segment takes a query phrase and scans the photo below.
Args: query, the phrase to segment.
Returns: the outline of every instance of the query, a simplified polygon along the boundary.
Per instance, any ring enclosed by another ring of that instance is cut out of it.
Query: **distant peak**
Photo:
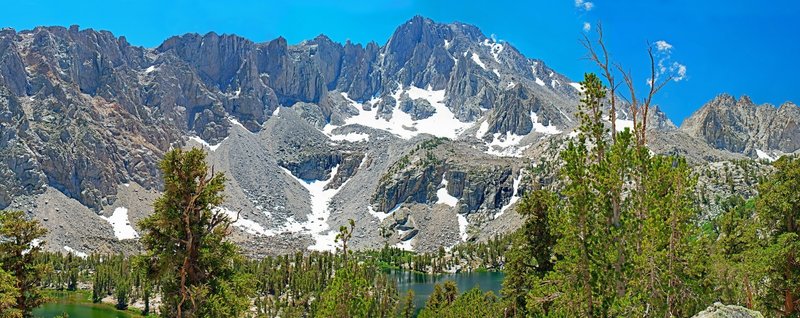
[[[421,15],[416,15],[406,22],[407,24],[418,23],[435,23],[432,19],[425,17]]]
[[[785,109],[783,108],[790,109],[795,109],[800,108],[798,105],[791,101],[787,101],[782,104],[781,103],[780,109]]]
[[[313,42],[333,42],[327,35],[323,34],[318,34],[313,40]]]
[[[736,103],[736,101],[735,97],[727,93],[722,93],[718,95],[710,102],[714,104],[732,105]]]
[[[738,104],[748,105],[752,105],[754,104],[750,97],[746,95],[741,95],[737,103]]]

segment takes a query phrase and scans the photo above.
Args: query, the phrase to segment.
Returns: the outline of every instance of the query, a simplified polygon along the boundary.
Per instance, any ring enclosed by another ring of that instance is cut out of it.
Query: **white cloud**
[[[671,76],[673,81],[677,82],[682,81],[687,79],[687,67],[683,64],[672,60],[671,57],[673,45],[663,40],[659,40],[654,43],[656,49],[655,56],[657,61],[656,78],[657,79],[665,75]],[[648,78],[647,84],[652,86],[652,84]]]
[[[581,0],[575,0],[575,7],[582,10],[589,11],[593,9],[594,7],[594,3],[589,1]]]
[[[681,81],[685,79],[686,79],[686,73],[687,69],[686,66],[677,62],[673,62],[672,67],[671,65],[670,70],[673,74],[673,80],[677,82]]]
[[[661,52],[669,52],[673,47],[671,44],[663,40],[660,40],[655,42],[657,50]]]
[[[585,32],[589,32],[591,29],[591,24],[587,22],[584,22],[583,25],[583,31]]]

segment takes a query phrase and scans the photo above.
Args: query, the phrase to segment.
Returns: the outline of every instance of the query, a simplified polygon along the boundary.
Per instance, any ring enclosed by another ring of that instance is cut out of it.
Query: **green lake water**
[[[133,316],[126,312],[121,311],[103,306],[94,306],[93,304],[73,303],[47,303],[34,310],[34,316],[36,317],[49,318],[58,316],[67,313],[70,318],[128,318]]]
[[[405,271],[390,271],[389,274],[396,279],[399,295],[401,299],[410,288],[415,292],[415,304],[418,309],[422,308],[433,290],[435,284],[451,280],[456,283],[460,292],[465,292],[477,286],[484,291],[492,291],[499,293],[504,275],[499,272],[480,272],[432,275]],[[72,293],[54,293],[50,296],[57,301],[45,304],[34,310],[34,317],[51,318],[66,313],[72,318],[130,318],[134,316],[128,312],[119,311],[107,305],[92,304],[88,299],[82,299],[83,295]]]
[[[50,292],[49,296],[55,301],[44,304],[33,311],[34,317],[49,318],[59,316],[65,313],[71,318],[126,318],[135,317],[131,313],[117,310],[109,305],[92,303],[88,294],[80,292],[59,292]]]
[[[448,274],[433,275],[404,271],[391,271],[390,274],[396,278],[399,296],[401,300],[409,289],[413,290],[415,294],[415,304],[418,309],[424,307],[425,303],[433,291],[435,284],[440,284],[446,281],[451,280],[457,284],[460,294],[476,287],[478,287],[485,292],[492,291],[499,295],[504,275],[502,272],[479,272]]]

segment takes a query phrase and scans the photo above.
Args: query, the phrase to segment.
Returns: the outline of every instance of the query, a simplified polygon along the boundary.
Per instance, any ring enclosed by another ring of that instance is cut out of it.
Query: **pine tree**
[[[527,316],[527,301],[528,293],[541,278],[553,268],[552,255],[552,248],[555,243],[555,238],[551,233],[549,216],[557,200],[554,193],[544,190],[535,190],[525,195],[517,206],[516,211],[526,219],[523,226],[513,234],[512,246],[506,251],[505,276],[503,282],[502,293],[509,306],[509,315],[523,317]]]
[[[22,317],[22,312],[17,307],[17,299],[19,296],[19,291],[16,286],[16,279],[13,275],[0,268],[0,317],[7,318],[15,318]]]
[[[513,295],[516,303],[512,309],[517,311],[521,303],[525,303],[529,315],[598,317],[615,316],[685,316],[700,306],[694,293],[699,284],[690,268],[696,236],[694,200],[694,178],[684,160],[676,157],[652,156],[645,143],[644,122],[615,134],[610,140],[603,113],[606,90],[598,77],[587,73],[581,85],[584,89],[578,116],[581,121],[577,138],[571,140],[561,154],[563,165],[560,175],[563,185],[554,208],[539,208],[540,212],[551,219],[550,223],[525,223],[548,229],[549,238],[555,238],[551,255],[547,254],[548,244],[521,253],[525,256],[512,256],[509,280],[530,286],[529,296],[521,300],[518,287],[506,288],[508,295]],[[549,272],[541,273],[531,270],[520,270],[519,260],[527,257],[539,261],[556,260]],[[535,222],[535,217],[528,215],[528,222]]]
[[[416,308],[414,303],[415,295],[414,291],[410,288],[403,299],[402,303],[402,307],[400,311],[400,318],[413,318]]]
[[[800,194],[800,159],[784,156],[773,164],[778,171],[759,186],[760,195],[756,206],[759,220],[761,224],[761,233],[765,233],[768,244],[762,254],[761,262],[769,265],[766,279],[769,283],[769,289],[775,291],[767,305],[769,309],[777,311],[784,316],[790,316],[800,314],[800,252]]]
[[[236,317],[249,308],[251,291],[249,278],[237,270],[237,265],[242,261],[235,245],[226,240],[232,220],[217,207],[222,203],[225,178],[222,173],[209,172],[205,159],[205,154],[202,150],[194,149],[185,152],[178,148],[167,153],[159,165],[164,179],[164,194],[154,202],[155,211],[139,225],[145,233],[141,242],[147,250],[149,258],[149,279],[160,282],[163,298],[161,315],[172,317]]]
[[[36,242],[48,232],[35,220],[27,220],[22,211],[5,211],[0,214],[0,263],[3,269],[15,277],[18,291],[16,302],[16,307],[24,317],[31,317],[33,309],[45,302],[45,298],[41,291],[41,281],[48,271],[47,266],[36,261],[41,249],[41,241]]]

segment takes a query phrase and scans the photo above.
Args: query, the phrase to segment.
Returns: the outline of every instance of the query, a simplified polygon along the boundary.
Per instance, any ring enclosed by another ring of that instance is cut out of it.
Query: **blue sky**
[[[291,44],[323,33],[337,41],[385,43],[396,27],[418,13],[440,22],[459,21],[476,25],[486,34],[511,43],[527,56],[541,59],[558,71],[576,80],[581,79],[584,72],[597,70],[582,58],[585,52],[579,43],[584,22],[602,22],[614,59],[633,71],[635,77],[644,85],[647,74],[647,42],[665,41],[672,45],[670,59],[686,66],[686,78],[668,86],[656,100],[676,124],[719,93],[727,92],[735,96],[748,95],[757,103],[781,104],[786,101],[800,102],[800,82],[790,76],[800,73],[800,5],[796,1],[646,0],[633,1],[609,0],[583,0],[580,6],[573,0],[510,1],[506,0],[479,1],[347,0],[310,1],[291,0],[275,1],[234,0],[224,1],[192,1],[144,0],[96,1],[27,0],[4,3],[0,19],[0,27],[12,27],[19,30],[41,25],[79,25],[83,28],[104,29],[126,37],[131,44],[154,47],[169,36],[190,32],[236,33],[260,43],[283,35]]]

